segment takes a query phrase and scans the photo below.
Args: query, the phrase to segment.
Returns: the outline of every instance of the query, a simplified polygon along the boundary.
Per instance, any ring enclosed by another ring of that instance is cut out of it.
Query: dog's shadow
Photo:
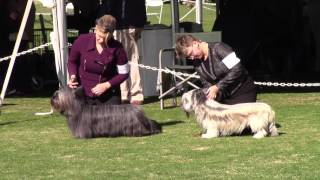
[[[246,127],[240,135],[243,136],[252,136],[253,134],[252,130],[248,127],[247,129]],[[276,123],[276,127],[279,128],[282,126],[278,123]],[[280,137],[282,134],[286,134],[287,133],[279,132],[278,133]],[[238,136],[236,135],[231,135],[234,136]]]
[[[276,127],[278,128],[283,127],[278,123],[276,123]]]
[[[246,127],[240,135],[243,136],[252,136],[253,134],[252,130],[248,127],[247,129]],[[279,136],[284,135],[282,134],[287,134],[283,132],[278,132]],[[276,123],[276,127],[279,128],[282,126],[278,123]],[[231,135],[234,136],[239,136],[237,135]]]
[[[170,126],[182,123],[186,123],[184,121],[176,120],[172,120],[174,121],[161,122],[157,121],[162,127],[166,126]]]
[[[279,129],[278,132],[279,136],[286,134],[285,132],[279,132]],[[276,127],[279,128],[283,127],[278,123],[276,123]]]
[[[249,128],[245,128],[240,134],[235,134],[229,135],[230,137],[235,136],[252,136],[253,134],[252,130],[248,127]],[[194,134],[194,137],[201,137],[202,134],[207,132],[204,131],[202,131],[196,134]]]

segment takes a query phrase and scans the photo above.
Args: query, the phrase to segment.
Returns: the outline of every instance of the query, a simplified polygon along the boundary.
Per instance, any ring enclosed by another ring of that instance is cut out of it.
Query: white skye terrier
[[[221,136],[225,136],[235,134],[241,134],[245,128],[250,127],[253,133],[254,133],[253,138],[262,138],[268,135],[271,136],[277,136],[278,132],[275,123],[275,113],[269,105],[265,103],[260,102],[248,103],[243,103],[232,105],[227,105],[221,104],[213,100],[207,100],[204,92],[200,89],[195,89],[197,90],[192,90],[183,94],[182,99],[182,107],[187,113],[194,111],[198,124],[203,128],[204,132],[201,136],[203,138],[211,138]]]

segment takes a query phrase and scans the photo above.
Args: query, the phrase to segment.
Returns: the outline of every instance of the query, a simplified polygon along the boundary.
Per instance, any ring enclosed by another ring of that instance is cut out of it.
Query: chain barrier
[[[255,82],[257,81],[253,82],[257,85],[262,86],[284,87],[320,87],[320,83],[294,83],[274,82]],[[159,69],[159,68],[141,64],[138,64],[133,62],[129,62],[130,65],[135,65],[141,68],[154,71],[162,72],[168,74],[172,74],[172,75],[188,77],[195,78],[199,79],[201,77],[198,75],[186,73],[178,72],[172,70],[166,69]],[[17,54],[17,57],[23,55],[30,53],[49,46],[53,44],[50,42],[45,44],[44,44],[34,48],[24,51],[21,52]],[[10,56],[6,56],[8,57],[0,58],[0,62],[7,60],[8,60],[12,57]],[[72,46],[72,44],[70,43],[68,43],[68,47]]]
[[[135,65],[142,68],[155,71],[162,72],[169,74],[175,75],[188,77],[197,78],[199,79],[201,77],[198,75],[190,74],[186,73],[178,72],[172,70],[166,69],[158,69],[158,68],[146,65],[134,63],[135,62],[129,62],[130,65]]]
[[[255,82],[256,85],[265,86],[282,87],[320,87],[320,83],[292,83],[276,82]]]
[[[320,87],[320,83],[293,83],[275,82],[255,82],[257,81],[253,82],[257,85],[261,86],[265,86],[282,87]],[[132,65],[135,65],[141,68],[147,69],[155,71],[162,72],[169,74],[181,76],[188,77],[196,78],[199,79],[200,77],[201,76],[197,75],[185,73],[178,72],[166,69],[159,69],[155,67],[147,66],[148,65],[138,64],[133,62],[129,62],[131,66]]]
[[[36,50],[42,49],[51,45],[52,43],[50,42],[45,44],[44,44],[34,48],[24,51],[17,53],[16,57],[30,53],[32,53],[34,51],[38,51]],[[6,56],[8,57],[0,58],[0,62],[7,60],[8,60],[12,57],[10,56]]]

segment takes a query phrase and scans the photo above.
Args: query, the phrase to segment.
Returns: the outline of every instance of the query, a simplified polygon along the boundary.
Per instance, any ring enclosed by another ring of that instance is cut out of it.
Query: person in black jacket
[[[233,104],[251,102],[255,102],[257,94],[256,88],[252,79],[245,68],[241,65],[240,60],[232,49],[227,44],[220,42],[210,43],[202,42],[191,35],[182,35],[177,38],[175,50],[178,57],[193,60],[194,65],[196,70],[200,76],[200,78],[203,83],[205,88],[207,88],[207,98],[212,99],[224,104]]]
[[[126,51],[127,55],[129,61],[133,63],[130,67],[130,78],[126,81],[121,84],[121,98],[123,102],[129,102],[132,104],[136,104],[138,105],[143,103],[144,98],[142,90],[140,73],[139,68],[136,64],[139,62],[139,52],[137,42],[140,37],[143,28],[147,21],[145,2],[145,0],[103,0],[100,10],[97,17],[107,14],[111,15],[115,17],[117,21],[117,25],[114,34],[114,38],[122,43]]]

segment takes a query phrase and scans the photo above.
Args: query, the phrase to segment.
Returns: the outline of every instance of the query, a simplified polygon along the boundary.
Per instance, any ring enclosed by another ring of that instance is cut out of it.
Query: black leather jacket
[[[207,88],[215,84],[219,89],[217,99],[219,100],[232,96],[245,82],[249,76],[247,70],[242,66],[240,62],[235,64],[229,69],[222,61],[225,57],[234,52],[231,47],[221,42],[214,43],[208,43],[209,50],[208,57],[207,61],[200,61],[194,60],[195,64],[196,70],[200,76],[200,78],[205,88]]]

